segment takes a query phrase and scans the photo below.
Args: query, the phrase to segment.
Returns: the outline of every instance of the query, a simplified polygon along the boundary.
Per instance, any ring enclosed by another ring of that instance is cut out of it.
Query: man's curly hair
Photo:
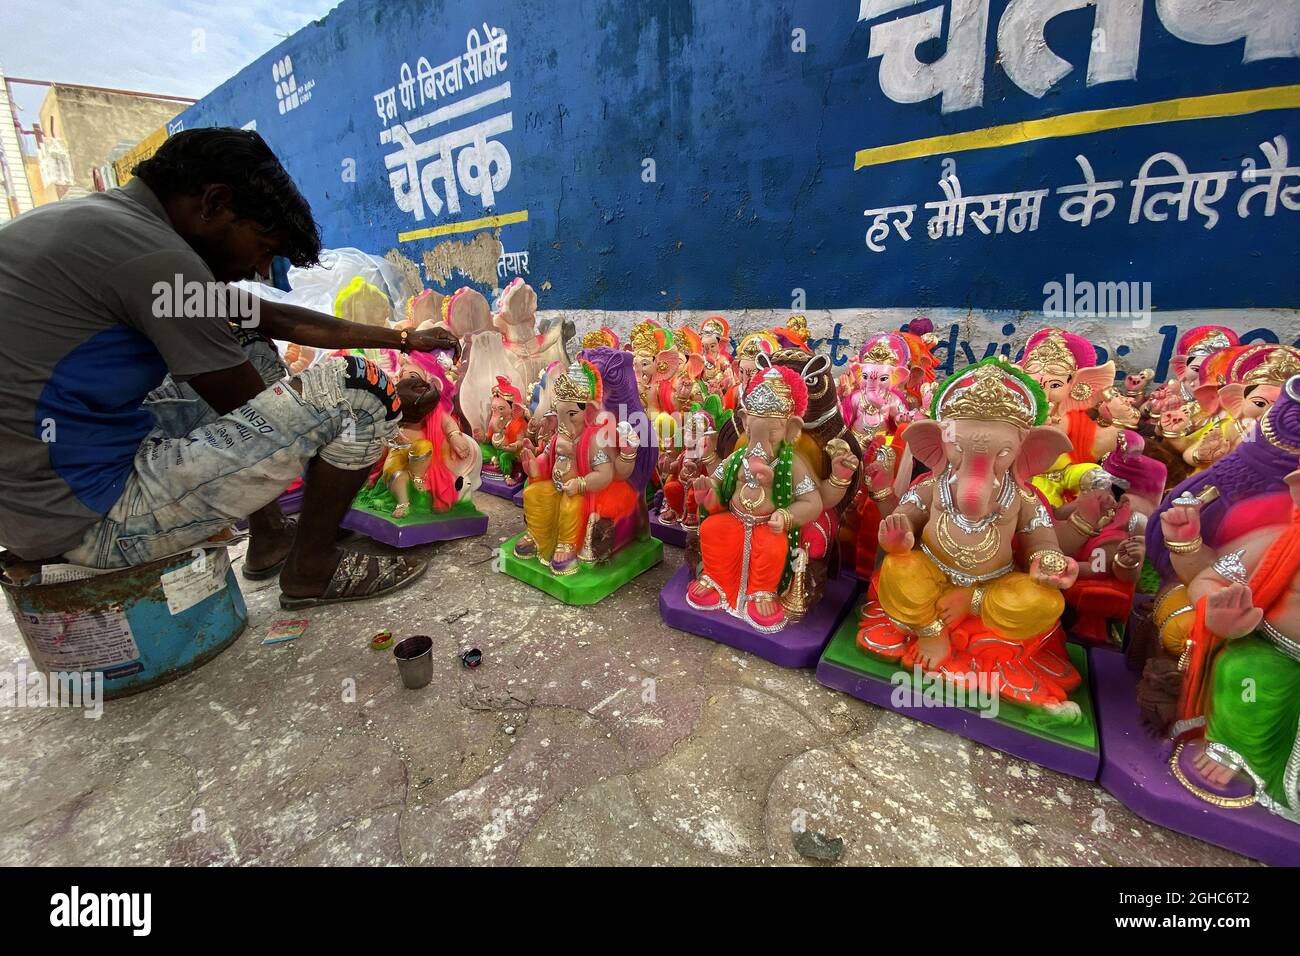
[[[320,232],[308,204],[269,146],[256,131],[217,127],[184,130],[167,139],[154,155],[135,166],[132,172],[163,201],[175,195],[193,195],[214,184],[228,185],[232,193],[232,208],[236,215],[257,222],[264,230],[284,235],[285,245],[279,252],[298,268],[318,263],[321,246]]]

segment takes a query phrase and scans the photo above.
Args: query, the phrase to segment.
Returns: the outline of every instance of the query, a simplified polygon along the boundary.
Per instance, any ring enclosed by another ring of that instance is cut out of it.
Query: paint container
[[[433,674],[432,651],[433,642],[429,636],[418,635],[406,638],[394,646],[393,651],[403,685],[409,689],[420,689],[429,684]]]
[[[119,698],[164,684],[203,665],[233,643],[247,626],[247,611],[225,547],[198,548],[143,565],[62,582],[21,586],[0,580],[6,599],[35,666],[45,674],[102,674],[104,700]],[[50,565],[48,574],[70,571],[70,565]]]

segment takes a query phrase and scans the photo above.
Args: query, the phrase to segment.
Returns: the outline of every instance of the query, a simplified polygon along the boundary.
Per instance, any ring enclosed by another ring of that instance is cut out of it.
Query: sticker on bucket
[[[122,610],[110,609],[84,613],[18,613],[15,618],[39,667],[52,671],[113,671],[138,660],[140,655],[130,624]]]
[[[229,567],[229,556],[224,548],[211,551],[196,547],[193,560],[182,567],[162,574],[160,579],[170,612],[173,616],[187,610],[206,598],[223,590],[226,585],[226,574]]]

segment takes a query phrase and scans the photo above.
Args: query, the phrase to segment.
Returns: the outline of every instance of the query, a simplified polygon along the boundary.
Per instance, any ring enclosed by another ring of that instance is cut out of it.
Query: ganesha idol
[[[580,358],[555,377],[551,387],[556,430],[538,453],[525,445],[519,456],[528,478],[522,499],[526,531],[505,547],[514,560],[505,562],[506,572],[571,604],[593,604],[660,560],[663,546],[649,537],[644,491],[654,465],[655,448],[641,444],[635,431],[618,415],[638,416],[641,410],[631,355],[603,346],[585,350]]]
[[[391,441],[343,522],[343,526],[399,548],[485,533],[488,519],[472,504],[472,492],[478,487],[482,459],[477,444],[461,431],[454,408],[455,387],[447,374],[451,361],[445,353],[412,353],[401,357],[400,380],[415,380],[418,405],[417,425],[404,425]]]
[[[1230,809],[1257,803],[1291,822],[1300,823],[1300,471],[1296,470],[1300,449],[1293,438],[1300,429],[1300,379],[1297,375],[1284,386],[1287,395],[1261,421],[1261,442],[1247,443],[1203,475],[1221,486],[1222,495],[1208,503],[1195,492],[1196,478],[1167,501],[1161,516],[1159,540],[1167,566],[1185,587],[1189,622],[1178,665],[1183,677],[1171,733],[1181,743],[1171,758],[1172,773],[1186,788],[1209,804]],[[1232,460],[1253,444],[1279,452],[1266,459],[1258,455],[1247,481],[1232,480],[1241,464]]]
[[[869,577],[875,566],[877,533],[881,516],[872,494],[883,496],[882,489],[894,482],[900,470],[906,467],[910,474],[910,459],[904,455],[904,430],[909,422],[923,415],[909,407],[909,388],[920,388],[928,368],[914,362],[913,346],[903,334],[890,332],[874,336],[864,344],[852,371],[845,376],[852,383],[842,402],[844,420],[861,448],[869,479],[858,494],[846,523],[854,568],[860,577]]]
[[[484,426],[474,428],[473,433],[482,453],[484,479],[496,479],[512,490],[523,481],[522,467],[519,463],[519,455],[526,441],[527,409],[521,392],[505,376],[499,376],[492,389]]]
[[[1062,552],[1053,521],[1039,496],[1028,489],[1029,480],[1070,449],[1067,436],[1046,424],[1050,404],[1033,378],[996,356],[954,374],[934,390],[931,419],[909,425],[908,448],[932,470],[898,499],[884,498],[878,542],[886,553],[873,586],[875,597],[864,605],[858,635],[858,648],[872,655],[938,674],[954,684],[995,688],[1002,698],[1037,707],[1059,720],[1078,721],[1082,710],[1068,696],[1082,681],[1067,654],[1060,619],[1065,603],[1062,593],[1078,579],[1079,565]]]
[[[1073,638],[1084,643],[1121,646],[1145,559],[1145,533],[1147,522],[1158,507],[1164,493],[1167,471],[1163,464],[1143,454],[1143,440],[1121,437],[1119,447],[1084,478],[1084,489],[1074,501],[1055,510],[1056,528],[1064,553],[1075,558],[1081,570],[1077,582],[1064,593],[1070,616],[1069,631]]]
[[[1042,388],[1048,403],[1048,424],[1062,431],[1070,439],[1069,463],[1096,462],[1115,449],[1121,429],[1111,426],[1100,426],[1089,412],[1102,402],[1115,381],[1115,367],[1113,362],[1097,364],[1096,348],[1083,337],[1055,328],[1044,328],[1033,334],[1026,343],[1020,365]]]
[[[1277,399],[1285,382],[1300,371],[1300,349],[1291,346],[1260,344],[1223,350],[1210,356],[1201,366],[1202,386],[1195,392],[1201,408],[1220,408],[1215,427],[1202,430],[1201,436],[1184,450],[1184,459],[1197,470],[1207,467],[1230,452],[1253,431],[1259,421]]]
[[[774,634],[784,629],[791,619],[809,611],[806,574],[811,542],[806,532],[818,534],[823,555],[829,540],[822,523],[835,513],[853,482],[859,461],[845,442],[828,441],[822,450],[805,432],[805,417],[809,409],[809,382],[813,379],[834,405],[834,386],[824,362],[804,356],[802,372],[786,365],[761,361],[743,397],[744,441],[709,473],[695,479],[694,492],[704,516],[699,529],[699,571],[686,587],[685,602],[696,611],[727,614],[758,634]],[[829,468],[821,475],[822,462],[808,456],[829,457]]]

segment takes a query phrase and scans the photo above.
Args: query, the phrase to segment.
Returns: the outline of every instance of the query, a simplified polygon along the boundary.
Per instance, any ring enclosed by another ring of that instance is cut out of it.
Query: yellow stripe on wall
[[[497,227],[527,221],[529,212],[525,210],[516,212],[453,223],[448,223],[423,229],[399,233],[397,237],[399,242],[405,242],[420,239]]]
[[[1256,112],[1300,107],[1300,84],[1169,100],[1138,105],[1075,113],[860,150],[855,154],[854,169],[935,155],[1012,145],[1037,140],[1081,135],[1134,126],[1233,116]]]

